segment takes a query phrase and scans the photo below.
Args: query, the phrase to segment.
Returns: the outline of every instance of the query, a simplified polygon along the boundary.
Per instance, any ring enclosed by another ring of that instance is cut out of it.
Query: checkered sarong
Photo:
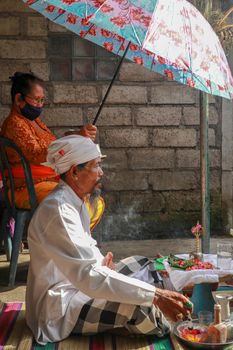
[[[112,330],[118,328],[124,328],[133,334],[141,334],[156,335],[160,337],[168,333],[170,328],[168,323],[162,314],[160,310],[153,305],[149,307],[112,302],[102,299],[91,299],[83,305],[77,322],[72,333],[81,334],[94,334]],[[155,284],[160,283],[159,277],[155,271],[153,265],[149,259],[139,256],[133,256],[120,261],[116,266],[116,271],[129,276],[138,272],[143,269],[149,271],[148,276],[154,280]]]

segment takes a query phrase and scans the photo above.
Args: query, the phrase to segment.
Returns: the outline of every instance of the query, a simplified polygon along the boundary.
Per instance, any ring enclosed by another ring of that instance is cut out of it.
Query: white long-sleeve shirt
[[[154,298],[155,288],[149,284],[123,275],[101,265],[104,257],[96,246],[96,241],[91,237],[89,227],[90,221],[88,212],[84,203],[66,183],[61,181],[57,187],[41,204],[36,211],[29,226],[28,237],[30,256],[30,262],[27,285],[26,298],[26,317],[28,325],[31,329],[37,341],[42,344],[60,340],[66,338],[72,331],[76,323],[83,305],[91,298],[105,299],[126,304],[151,306]]]

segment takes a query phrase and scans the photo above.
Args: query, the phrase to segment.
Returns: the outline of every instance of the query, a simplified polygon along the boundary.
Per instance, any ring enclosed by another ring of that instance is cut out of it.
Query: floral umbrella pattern
[[[129,49],[126,55],[127,59],[178,82],[211,94],[233,99],[233,80],[225,54],[217,36],[214,31],[198,10],[186,0],[65,0],[22,0],[29,6],[54,22],[65,27],[81,37],[101,46],[107,50],[122,57],[130,41]]]

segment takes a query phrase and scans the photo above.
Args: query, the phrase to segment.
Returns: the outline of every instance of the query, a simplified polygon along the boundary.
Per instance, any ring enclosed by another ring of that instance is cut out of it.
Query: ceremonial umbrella
[[[211,94],[233,99],[233,81],[226,57],[218,38],[211,26],[194,6],[185,0],[61,0],[22,0],[29,6],[54,22],[67,28],[81,37],[101,46],[111,52],[121,56],[125,54],[126,58],[153,71],[164,75],[178,82]],[[128,46],[128,52],[125,51]]]
[[[207,93],[231,99],[233,95],[233,80],[226,57],[218,38],[211,26],[194,6],[185,0],[50,0],[23,0],[26,4],[52,21],[66,28],[80,36],[100,46],[113,53],[122,57],[117,69],[95,118],[94,123],[95,124],[124,58],[128,59],[153,71],[164,75],[173,80]]]

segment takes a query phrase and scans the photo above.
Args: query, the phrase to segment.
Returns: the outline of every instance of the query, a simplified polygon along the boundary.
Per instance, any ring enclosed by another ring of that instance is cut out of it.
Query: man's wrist
[[[155,288],[154,298],[153,303],[154,304],[156,305],[158,301],[158,300],[161,296],[161,289],[157,288]]]

